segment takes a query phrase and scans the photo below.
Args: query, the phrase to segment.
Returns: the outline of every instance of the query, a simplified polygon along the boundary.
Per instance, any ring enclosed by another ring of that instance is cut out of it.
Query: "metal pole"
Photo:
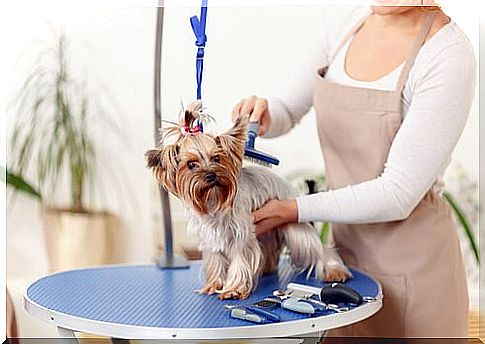
[[[158,147],[161,137],[162,120],[161,103],[161,68],[163,27],[164,7],[164,1],[160,0],[157,8],[156,31],[154,75],[154,110],[155,142]],[[170,208],[169,194],[160,184],[159,189],[163,218],[163,224],[165,247],[165,252],[161,256],[157,258],[157,265],[161,268],[186,268],[189,266],[186,258],[179,256],[173,254],[173,235],[172,220]]]

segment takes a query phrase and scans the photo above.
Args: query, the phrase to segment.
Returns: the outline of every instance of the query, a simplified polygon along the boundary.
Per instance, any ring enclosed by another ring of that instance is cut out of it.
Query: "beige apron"
[[[467,337],[468,298],[466,280],[459,242],[449,207],[440,195],[430,190],[406,220],[392,222],[356,225],[333,224],[333,236],[335,244],[346,263],[372,275],[382,283],[384,296],[383,307],[375,316],[354,325],[331,331],[328,336],[417,337]],[[324,79],[326,68],[320,69],[316,78],[314,100],[320,141],[323,152],[329,189],[336,189],[376,178],[382,173],[392,141],[401,124],[401,96],[411,67],[433,24],[435,14],[431,11],[426,17],[421,31],[403,69],[395,92],[339,85]],[[360,24],[343,40],[333,56],[360,26]]]

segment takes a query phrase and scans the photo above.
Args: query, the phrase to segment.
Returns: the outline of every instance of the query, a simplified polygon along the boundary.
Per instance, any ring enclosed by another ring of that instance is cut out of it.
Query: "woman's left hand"
[[[296,200],[288,200],[282,201],[273,199],[257,210],[252,212],[253,218],[253,222],[256,226],[256,235],[260,235],[283,225],[289,223],[295,223],[298,219],[298,210]]]

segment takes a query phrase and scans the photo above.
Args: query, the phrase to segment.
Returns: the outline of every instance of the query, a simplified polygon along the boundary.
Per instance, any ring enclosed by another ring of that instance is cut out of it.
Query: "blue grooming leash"
[[[206,26],[207,10],[207,6],[208,0],[202,0],[202,3],[200,15],[200,19],[196,16],[192,16],[190,19],[191,26],[196,38],[195,44],[198,48],[196,58],[196,70],[197,92],[197,100],[202,100],[202,83],[203,67],[204,51],[207,40],[207,37],[205,32]],[[198,120],[198,125],[203,132],[202,121]]]
[[[207,37],[205,33],[206,26],[207,10],[207,4],[208,0],[202,0],[202,5],[200,15],[200,19],[196,16],[190,17],[190,22],[194,33],[196,37],[196,41],[195,44],[198,48],[196,58],[196,69],[197,91],[197,100],[201,100],[201,89],[203,69],[204,48],[207,41]]]

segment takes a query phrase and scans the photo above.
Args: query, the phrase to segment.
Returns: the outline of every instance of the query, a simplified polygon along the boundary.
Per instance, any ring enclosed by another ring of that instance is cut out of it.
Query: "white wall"
[[[10,46],[5,53],[10,64],[7,76],[12,94],[27,69],[29,57],[16,62],[18,56],[27,49],[27,57],[34,49],[33,40],[50,38],[46,20],[57,30],[63,22],[72,42],[76,73],[89,77],[89,84],[108,89],[118,100],[120,110],[112,114],[123,129],[126,138],[121,143],[108,125],[97,122],[94,132],[99,146],[100,166],[111,166],[108,170],[100,169],[105,191],[98,195],[96,205],[116,211],[122,218],[124,225],[119,245],[123,252],[122,260],[129,262],[150,262],[154,254],[155,235],[159,217],[158,198],[152,178],[145,168],[143,154],[149,148],[153,147],[153,87],[153,60],[155,9],[150,7],[123,7],[115,8],[99,5],[81,6],[76,7],[49,6],[12,10],[9,21]],[[332,25],[349,9],[342,7],[221,7],[210,9],[207,29],[209,40],[207,48],[203,90],[205,105],[217,119],[218,130],[224,130],[230,126],[229,113],[237,100],[250,94],[270,95],[283,83],[305,67],[305,53],[324,33],[326,26]],[[175,119],[182,101],[186,104],[195,97],[194,57],[195,53],[194,39],[187,19],[199,9],[186,7],[166,9],[163,56],[163,114]],[[38,205],[23,196],[19,196],[7,213],[7,273],[12,285],[23,285],[20,281],[32,279],[46,273],[46,261]],[[314,116],[311,112],[292,133],[279,139],[258,141],[259,148],[281,158],[281,166],[274,170],[286,176],[299,170],[310,171],[322,171],[323,163],[314,125]],[[475,103],[467,128],[454,156],[454,163],[462,164],[475,181],[478,175],[478,107]],[[478,50],[478,21],[451,1],[447,1],[450,15],[462,26]],[[180,209],[174,206],[175,221],[184,219]],[[17,290],[17,307],[20,299],[21,290]],[[24,327],[24,334],[36,334]]]

